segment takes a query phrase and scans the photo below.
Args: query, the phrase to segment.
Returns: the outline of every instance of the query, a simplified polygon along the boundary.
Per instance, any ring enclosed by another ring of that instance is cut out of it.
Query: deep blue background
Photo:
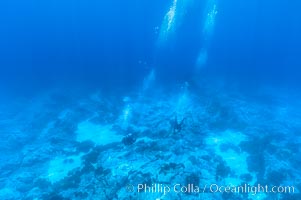
[[[195,62],[203,42],[201,36],[204,7],[204,2],[196,1],[195,6],[188,11],[181,26],[177,30],[176,37],[171,39],[169,48],[160,48],[156,45],[158,37],[156,27],[160,27],[164,16],[172,4],[171,0],[163,2],[159,0],[146,1],[132,0],[127,1],[119,0],[112,1],[94,0],[85,1],[81,0],[72,1],[52,0],[41,1],[1,0],[0,5],[0,82],[3,88],[25,89],[34,91],[44,89],[48,87],[70,84],[86,84],[101,88],[112,89],[135,86],[140,83],[151,68],[156,68],[159,79],[171,83],[191,79],[195,72]],[[231,0],[219,2],[214,34],[208,47],[209,59],[201,77],[214,79],[223,78],[230,82],[238,82],[244,85],[251,86],[263,84],[278,84],[298,87],[300,83],[301,49],[301,2],[296,0],[287,1],[283,0]]]
[[[297,84],[300,79],[301,62],[300,58],[301,50],[301,14],[299,11],[301,7],[301,2],[296,0],[288,1],[281,0],[267,1],[268,0],[260,1],[247,0],[245,1],[231,0],[226,2],[221,0],[220,5],[220,11],[218,17],[218,24],[216,27],[213,43],[210,54],[211,58],[210,63],[211,67],[233,79],[238,79],[254,83],[259,82],[274,84],[286,84],[293,85]]]

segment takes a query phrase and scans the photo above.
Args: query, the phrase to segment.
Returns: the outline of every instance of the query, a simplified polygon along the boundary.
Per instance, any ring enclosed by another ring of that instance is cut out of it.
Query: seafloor
[[[185,199],[254,199],[258,200],[283,199],[301,199],[301,173],[300,169],[301,163],[301,105],[300,98],[292,91],[263,88],[252,95],[247,95],[231,90],[203,88],[196,89],[185,84],[177,90],[168,92],[160,90],[134,92],[127,95],[104,94],[100,91],[78,92],[55,90],[48,91],[31,98],[17,98],[13,101],[1,105],[0,122],[1,131],[0,200],[11,199],[46,200],[75,199],[162,199],[166,200]],[[295,186],[294,193],[255,193],[210,192],[208,188],[203,191],[204,187],[211,184],[224,185],[260,185]],[[137,191],[138,184],[170,186],[175,184],[201,186],[201,192],[171,192],[170,193]]]

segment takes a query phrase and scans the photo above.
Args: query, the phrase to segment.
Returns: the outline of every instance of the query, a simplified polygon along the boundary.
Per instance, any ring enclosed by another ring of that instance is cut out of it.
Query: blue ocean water
[[[52,0],[39,1],[1,0],[0,5],[0,185],[0,199],[44,199],[48,200],[73,199],[154,199],[231,199],[282,200],[301,199],[301,145],[301,38],[301,2],[294,0],[244,0],[191,0],[145,1],[141,0],[115,1],[92,0],[88,1]]]

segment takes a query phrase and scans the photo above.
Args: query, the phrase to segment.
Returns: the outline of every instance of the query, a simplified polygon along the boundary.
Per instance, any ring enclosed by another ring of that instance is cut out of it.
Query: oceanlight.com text
[[[230,185],[208,184],[201,185],[187,184],[185,185],[176,183],[171,185],[165,184],[156,184],[139,184],[135,185],[129,184],[125,187],[128,192],[149,193],[159,193],[165,195],[172,193],[189,193],[193,194],[202,193],[248,193],[252,195],[256,195],[259,193],[279,193],[292,194],[296,192],[294,186],[273,186],[257,184],[255,185],[246,184],[240,185],[234,186],[236,185]]]

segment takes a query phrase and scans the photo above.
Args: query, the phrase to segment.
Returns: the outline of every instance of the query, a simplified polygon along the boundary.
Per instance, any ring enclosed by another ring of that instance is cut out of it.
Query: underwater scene
[[[294,0],[87,0],[0,0],[0,200],[229,200],[301,200],[301,1]]]

